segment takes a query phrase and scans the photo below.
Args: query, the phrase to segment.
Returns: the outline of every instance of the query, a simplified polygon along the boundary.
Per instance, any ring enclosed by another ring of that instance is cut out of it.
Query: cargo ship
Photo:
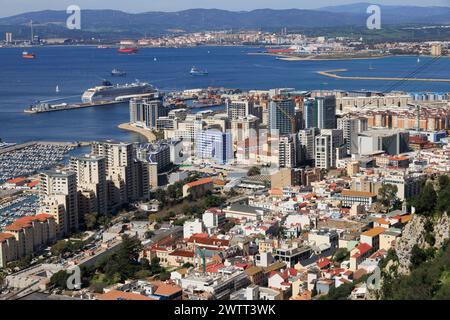
[[[84,92],[82,96],[82,101],[85,103],[89,103],[101,100],[102,101],[109,101],[114,100],[119,97],[127,97],[131,96],[148,94],[157,92],[151,84],[144,83],[137,81],[133,83],[120,85],[113,85],[110,81],[103,81],[101,86],[97,86],[89,89]]]
[[[34,59],[36,58],[36,54],[27,52],[28,51],[24,51],[22,54],[22,57],[25,59]]]
[[[118,53],[125,54],[136,54],[139,50],[138,48],[134,47],[121,47],[118,49]]]

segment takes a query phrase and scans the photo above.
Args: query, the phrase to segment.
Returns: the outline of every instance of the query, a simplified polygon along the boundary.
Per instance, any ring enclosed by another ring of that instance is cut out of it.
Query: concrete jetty
[[[345,72],[349,70],[345,69],[333,69],[335,70],[321,71],[317,71],[318,74],[333,78],[339,79],[352,80],[367,80],[400,81],[414,81],[437,82],[450,82],[450,79],[434,78],[412,78],[390,77],[378,77],[356,76],[344,76],[338,75],[335,73],[341,72]]]

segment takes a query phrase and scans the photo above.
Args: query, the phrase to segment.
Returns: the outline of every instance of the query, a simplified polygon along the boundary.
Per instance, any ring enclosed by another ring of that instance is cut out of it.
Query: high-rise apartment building
[[[320,135],[315,138],[315,167],[317,168],[326,169],[335,168],[337,159],[343,156],[343,153],[345,153],[345,147],[344,143],[342,130],[336,129],[322,129]]]
[[[298,137],[297,141],[298,145],[297,147],[298,151],[298,161],[301,163],[307,163],[311,164],[315,157],[315,138],[320,132],[320,130],[316,128],[310,128],[308,129],[303,129],[298,132]]]
[[[85,214],[92,213],[96,213],[100,215],[105,215],[108,213],[107,208],[107,191],[106,168],[106,161],[104,157],[92,155],[87,155],[83,156],[70,158],[70,170],[76,173],[78,196],[78,202],[79,212],[81,219]]]
[[[206,130],[200,131],[197,135],[195,145],[196,143],[196,157],[200,159],[210,159],[220,164],[225,164],[234,159],[233,154],[231,134],[229,132],[225,133],[218,130]]]
[[[109,141],[102,142],[95,142],[92,144],[91,155],[103,157],[106,159],[106,168],[108,204],[108,211],[112,211],[122,205],[138,198],[137,182],[134,178],[135,162],[135,152],[133,144],[129,143]]]
[[[40,174],[40,182],[39,186],[42,199],[41,203],[40,212],[48,214],[53,216],[57,225],[57,232],[58,236],[63,236],[79,231],[79,220],[77,182],[77,178],[74,172],[54,170],[48,170],[50,171],[45,171]]]
[[[228,117],[230,121],[239,118],[243,118],[254,114],[254,104],[253,100],[250,99],[245,97],[241,97],[243,98],[227,100],[226,103],[226,108]]]
[[[327,96],[323,97],[317,97],[313,99],[308,99],[304,101],[303,111],[304,127],[307,128],[332,129],[336,129],[336,100],[335,96]]]
[[[295,168],[297,163],[296,144],[297,146],[296,135],[288,135],[280,137],[279,142],[279,168]]]
[[[293,133],[294,128],[296,120],[295,119],[295,104],[293,99],[288,97],[273,97],[270,102],[269,109],[269,129],[272,131],[278,129],[279,135],[284,135]]]
[[[157,129],[158,124],[157,119],[162,116],[167,116],[167,111],[163,104],[160,98],[151,97],[153,98],[134,99],[130,100],[130,123],[137,126],[144,128],[153,129]]]
[[[234,147],[235,145],[242,144],[251,137],[258,135],[259,129],[259,120],[256,116],[250,115],[245,117],[233,119],[231,122],[231,134]]]

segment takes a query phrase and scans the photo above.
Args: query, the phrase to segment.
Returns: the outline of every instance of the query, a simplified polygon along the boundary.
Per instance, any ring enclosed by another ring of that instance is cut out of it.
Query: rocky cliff
[[[438,218],[429,218],[418,215],[414,215],[410,222],[406,225],[400,238],[396,245],[396,254],[398,258],[398,267],[397,271],[399,275],[404,275],[409,274],[412,254],[412,250],[415,245],[422,249],[427,249],[433,247],[437,249],[441,248],[445,240],[449,238],[450,224],[450,217],[446,214],[444,214]],[[431,241],[430,239],[435,239]]]

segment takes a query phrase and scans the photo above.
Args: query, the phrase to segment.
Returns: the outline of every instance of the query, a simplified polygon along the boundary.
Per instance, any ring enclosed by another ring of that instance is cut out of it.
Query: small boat
[[[157,59],[158,58],[154,57],[153,61],[157,61]]]
[[[61,92],[60,91],[58,84],[56,87],[56,91],[55,89],[56,93],[57,93]]]
[[[420,63],[420,58],[418,57],[417,59],[417,63]]]
[[[118,69],[113,69],[111,72],[111,76],[126,76],[126,72],[122,71]]]
[[[139,49],[135,47],[121,47],[118,49],[118,53],[125,54],[134,54],[138,53]]]
[[[24,51],[22,54],[22,57],[26,59],[34,59],[36,58],[36,54],[27,52],[28,51]]]
[[[193,76],[204,76],[208,75],[208,74],[207,70],[201,70],[197,68],[195,66],[191,68],[190,74]]]
[[[374,70],[373,66],[371,65],[373,64],[370,64],[368,69],[370,70]]]
[[[110,47],[106,45],[98,45],[97,48],[100,49],[107,49]]]

